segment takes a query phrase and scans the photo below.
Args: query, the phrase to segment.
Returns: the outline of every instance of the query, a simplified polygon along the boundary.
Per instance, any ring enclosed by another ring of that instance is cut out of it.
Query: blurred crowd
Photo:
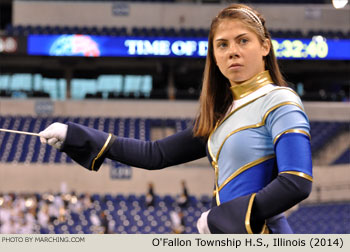
[[[22,193],[20,194],[16,193],[0,194],[0,233],[4,234],[13,233],[40,233],[40,228],[44,228],[49,229],[49,225],[56,225],[67,221],[67,216],[73,213],[81,214],[85,210],[92,208],[92,201],[89,194],[82,194],[78,197],[74,192],[64,194],[60,193],[52,194],[53,193],[35,194]],[[92,216],[91,222],[97,225],[101,225],[101,221],[98,217]]]
[[[0,193],[0,234],[16,234],[57,233],[56,227],[63,225],[73,226],[78,223],[89,227],[88,233],[114,233],[116,223],[110,213],[117,211],[115,208],[107,205],[107,209],[101,209],[100,202],[88,193],[84,193],[78,195],[74,192],[68,192],[63,186],[60,193],[51,193],[47,192],[42,194],[32,193]],[[183,209],[187,207],[189,198],[188,190],[185,181],[181,181],[181,191],[174,199],[174,208],[168,212],[171,223],[171,229],[173,233],[183,233],[185,229]],[[145,196],[144,205],[139,209],[153,209],[157,207],[156,196],[153,183],[149,182]],[[85,230],[73,230],[74,233],[84,233]],[[63,231],[59,229],[59,234]],[[126,207],[125,211],[129,211]]]

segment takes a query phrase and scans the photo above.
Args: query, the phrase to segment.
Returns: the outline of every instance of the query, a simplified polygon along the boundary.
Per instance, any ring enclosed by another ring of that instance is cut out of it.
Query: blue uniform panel
[[[270,183],[273,178],[273,170],[276,169],[275,164],[275,157],[265,161],[246,170],[230,181],[220,190],[219,194],[220,198],[220,202],[223,203],[235,198],[257,192],[264,187],[269,183]]]
[[[312,166],[311,151],[310,142],[308,136],[303,134],[293,133],[288,133],[281,136],[278,141],[276,145],[277,160],[278,166],[278,172],[294,171],[301,172],[306,174],[312,177]]]

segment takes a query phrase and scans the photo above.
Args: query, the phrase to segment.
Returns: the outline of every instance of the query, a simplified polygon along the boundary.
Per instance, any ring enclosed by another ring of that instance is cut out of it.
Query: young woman
[[[42,142],[50,144],[66,153],[74,160],[89,170],[98,170],[106,157],[133,166],[148,169],[159,169],[194,160],[207,155],[214,169],[216,178],[212,209],[202,214],[196,225],[200,233],[292,233],[283,212],[307,197],[311,191],[312,179],[312,169],[309,128],[309,123],[298,95],[287,87],[281,75],[273,50],[270,36],[265,26],[265,21],[259,13],[246,5],[234,4],[222,10],[212,21],[208,42],[208,49],[200,101],[200,108],[193,127],[158,141],[148,142],[120,137],[70,122],[66,124],[54,123],[40,133]]]

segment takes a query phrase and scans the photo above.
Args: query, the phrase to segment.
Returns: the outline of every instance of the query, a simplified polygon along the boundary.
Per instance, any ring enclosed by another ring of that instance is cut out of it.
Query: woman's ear
[[[271,41],[269,39],[265,39],[262,44],[262,54],[263,56],[267,56],[269,54],[271,47]]]

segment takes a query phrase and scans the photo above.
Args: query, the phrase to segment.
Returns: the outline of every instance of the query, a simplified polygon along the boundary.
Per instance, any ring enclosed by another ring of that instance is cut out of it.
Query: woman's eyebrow
[[[238,35],[234,38],[237,39],[248,34],[249,33],[243,33]]]
[[[245,35],[247,35],[247,33],[243,33],[238,35],[233,39],[237,39]],[[227,41],[228,39],[223,38],[219,38],[215,40],[216,42],[223,41]]]

